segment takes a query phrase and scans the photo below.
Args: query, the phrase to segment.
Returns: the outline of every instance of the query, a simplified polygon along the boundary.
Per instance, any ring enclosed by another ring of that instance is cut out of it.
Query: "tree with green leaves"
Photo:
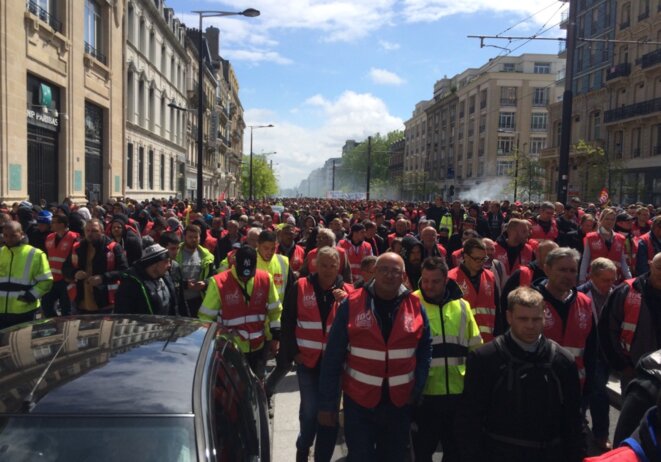
[[[366,191],[367,160],[368,158],[368,140],[364,139],[354,149],[344,155],[342,161],[342,166],[339,170],[338,181],[336,181],[336,189],[340,189],[348,192]],[[384,136],[378,133],[372,136],[371,143],[370,165],[371,165],[370,175],[371,179],[370,186],[370,191],[376,193],[374,186],[382,186],[388,182],[389,150],[391,144],[403,137],[403,131],[393,131]],[[384,194],[387,189],[383,189]]]
[[[278,182],[270,165],[265,154],[253,154],[253,198],[260,199],[277,195],[279,189]],[[241,171],[241,187],[243,198],[249,198],[250,194],[250,170],[249,159],[245,159]]]

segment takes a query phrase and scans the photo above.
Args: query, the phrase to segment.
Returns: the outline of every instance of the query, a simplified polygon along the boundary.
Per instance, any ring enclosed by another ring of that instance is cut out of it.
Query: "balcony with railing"
[[[641,59],[641,66],[643,69],[647,69],[661,63],[661,48],[654,51],[644,54]]]
[[[27,1],[27,11],[32,14],[38,17],[42,21],[46,23],[52,27],[56,32],[62,33],[62,24],[55,16],[44,9],[35,2],[31,0]]]
[[[631,64],[627,62],[625,63],[621,63],[613,66],[608,69],[607,74],[606,80],[608,81],[613,80],[617,78],[629,76],[631,72]]]
[[[661,112],[661,98],[656,98],[638,103],[637,103],[606,111],[604,115],[604,123],[612,123],[635,117],[643,116],[659,112]]]
[[[85,43],[85,48],[84,50],[86,54],[88,54],[97,60],[104,64],[106,64],[106,56],[99,50],[94,47],[90,44],[86,42]]]
[[[503,106],[516,106],[517,104],[517,99],[515,98],[501,98],[500,101],[500,105]]]

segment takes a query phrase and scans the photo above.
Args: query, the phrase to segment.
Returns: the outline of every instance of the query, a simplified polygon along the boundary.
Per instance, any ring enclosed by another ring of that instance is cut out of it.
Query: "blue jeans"
[[[383,403],[374,408],[365,408],[356,403],[345,394],[344,398],[345,438],[348,449],[348,462],[364,462],[368,461],[393,462],[401,462],[406,460],[410,452],[410,436],[411,406],[397,407],[390,403]]]
[[[297,367],[297,373],[300,395],[299,419],[300,425],[300,431],[296,443],[297,450],[307,451],[315,442],[314,453],[314,460],[318,462],[321,461],[330,461],[334,451],[338,430],[337,426],[331,427],[323,426],[317,424],[319,384],[319,369],[311,369],[299,364]]]

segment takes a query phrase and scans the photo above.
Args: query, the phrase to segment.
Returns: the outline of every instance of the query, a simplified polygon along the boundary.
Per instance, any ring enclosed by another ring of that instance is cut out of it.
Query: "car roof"
[[[193,382],[198,361],[207,335],[213,335],[213,324],[183,318],[130,315],[90,315],[57,318],[20,325],[0,332],[0,413],[63,414],[193,414]]]

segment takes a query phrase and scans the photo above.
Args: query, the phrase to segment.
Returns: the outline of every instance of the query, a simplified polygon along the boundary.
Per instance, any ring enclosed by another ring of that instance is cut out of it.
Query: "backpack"
[[[539,363],[533,363],[521,360],[512,355],[505,344],[505,337],[502,335],[493,340],[496,349],[507,361],[499,367],[499,377],[495,383],[492,394],[492,400],[494,401],[499,398],[496,395],[498,390],[504,387],[510,396],[516,397],[516,405],[518,410],[526,404],[522,402],[521,383],[521,379],[529,372],[538,369],[543,369],[547,381],[552,382],[555,386],[560,403],[564,404],[564,397],[560,380],[557,375],[552,366],[554,360],[558,352],[558,346],[556,342],[550,341],[550,353],[546,361]],[[552,400],[551,395],[548,400]]]

